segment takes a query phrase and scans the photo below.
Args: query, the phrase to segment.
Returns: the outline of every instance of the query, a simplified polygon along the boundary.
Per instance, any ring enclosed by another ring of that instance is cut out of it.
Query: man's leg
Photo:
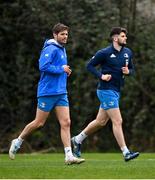
[[[49,114],[49,112],[47,112],[43,111],[38,108],[37,107],[36,115],[35,119],[27,125],[25,127],[19,136],[21,139],[24,139],[35,130],[44,125]]]
[[[103,127],[104,126],[105,126],[109,119],[109,118],[105,110],[101,108],[100,107],[96,118],[96,119],[89,123],[85,129],[82,131],[88,136],[92,134]]]
[[[120,109],[118,108],[114,108],[107,110],[107,112],[109,117],[112,121],[113,132],[117,142],[120,148],[121,149],[124,156],[126,162],[127,161],[135,158],[140,154],[137,152],[134,153],[129,151],[126,145],[123,132],[122,125],[122,117],[120,111]]]
[[[126,145],[123,132],[122,127],[122,119],[121,114],[119,108],[115,108],[107,110],[107,112],[112,122],[113,132],[119,146],[121,148],[125,146],[126,146]]]
[[[27,125],[25,127],[17,139],[14,139],[11,144],[11,146],[9,152],[9,156],[11,159],[15,159],[15,155],[17,151],[20,147],[24,139],[35,130],[38,128],[43,126],[46,121],[47,118],[49,114],[49,112],[45,112],[37,108],[36,115],[35,119]]]
[[[74,147],[73,149],[74,153],[77,157],[81,157],[81,145],[84,139],[88,136],[92,134],[103,127],[104,126],[105,126],[109,119],[109,118],[105,110],[101,108],[100,108],[97,115],[96,119],[89,123],[85,129],[79,134],[76,136],[72,138],[72,142]]]
[[[71,143],[70,128],[71,121],[70,118],[69,107],[67,106],[56,106],[56,109],[55,107],[57,117],[60,124],[60,132],[62,141],[64,146],[65,156],[65,160],[66,164],[77,164],[81,163],[85,161],[84,159],[79,159],[73,156],[71,147]]]

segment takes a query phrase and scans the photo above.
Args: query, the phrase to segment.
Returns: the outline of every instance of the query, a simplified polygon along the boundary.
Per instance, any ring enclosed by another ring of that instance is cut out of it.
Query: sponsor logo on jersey
[[[128,54],[126,52],[124,55],[125,58],[129,58]]]

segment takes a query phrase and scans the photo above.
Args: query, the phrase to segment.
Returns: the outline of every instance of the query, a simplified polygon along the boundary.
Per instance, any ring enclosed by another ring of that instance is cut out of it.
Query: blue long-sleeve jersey
[[[67,93],[66,85],[67,83],[67,75],[64,71],[63,65],[67,65],[67,57],[66,52],[64,47],[57,43],[54,39],[50,39],[45,41],[44,46],[41,52],[41,54],[39,60],[40,79],[38,85],[37,97],[54,95],[65,94]]]
[[[102,90],[103,89],[116,90],[114,91],[120,92],[120,88],[124,85],[124,76],[122,72],[122,67],[128,65],[129,71],[129,75],[134,73],[134,69],[132,61],[132,52],[129,48],[123,47],[122,47],[120,51],[118,51],[112,46],[114,45],[111,45],[106,48],[99,50],[90,60],[87,65],[87,67],[88,71],[89,71],[97,77],[99,78],[98,89]],[[103,81],[101,78],[102,74],[111,74],[112,77],[110,81]],[[95,67],[98,65],[100,65],[100,70],[97,70]]]

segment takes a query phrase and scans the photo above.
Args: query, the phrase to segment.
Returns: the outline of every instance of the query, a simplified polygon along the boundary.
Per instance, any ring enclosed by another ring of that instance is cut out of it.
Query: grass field
[[[68,166],[64,164],[64,154],[51,154],[17,154],[17,155],[15,160],[10,160],[7,155],[0,155],[0,179],[155,179],[155,154],[151,153],[141,153],[139,157],[132,161],[128,162],[124,162],[121,154],[111,153],[92,153],[88,154],[88,153],[83,154],[83,156],[86,160],[86,162],[82,164],[78,165],[72,165]]]

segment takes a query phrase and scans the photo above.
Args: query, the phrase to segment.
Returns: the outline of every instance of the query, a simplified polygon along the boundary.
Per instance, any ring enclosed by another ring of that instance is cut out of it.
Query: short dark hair
[[[56,23],[58,24],[55,24],[52,30],[52,31],[54,34],[58,34],[60,32],[65,30],[69,31],[69,27],[61,23]]]
[[[111,29],[110,36],[111,37],[114,35],[118,35],[122,32],[125,32],[123,33],[127,34],[127,30],[125,28],[119,27],[114,27]]]

